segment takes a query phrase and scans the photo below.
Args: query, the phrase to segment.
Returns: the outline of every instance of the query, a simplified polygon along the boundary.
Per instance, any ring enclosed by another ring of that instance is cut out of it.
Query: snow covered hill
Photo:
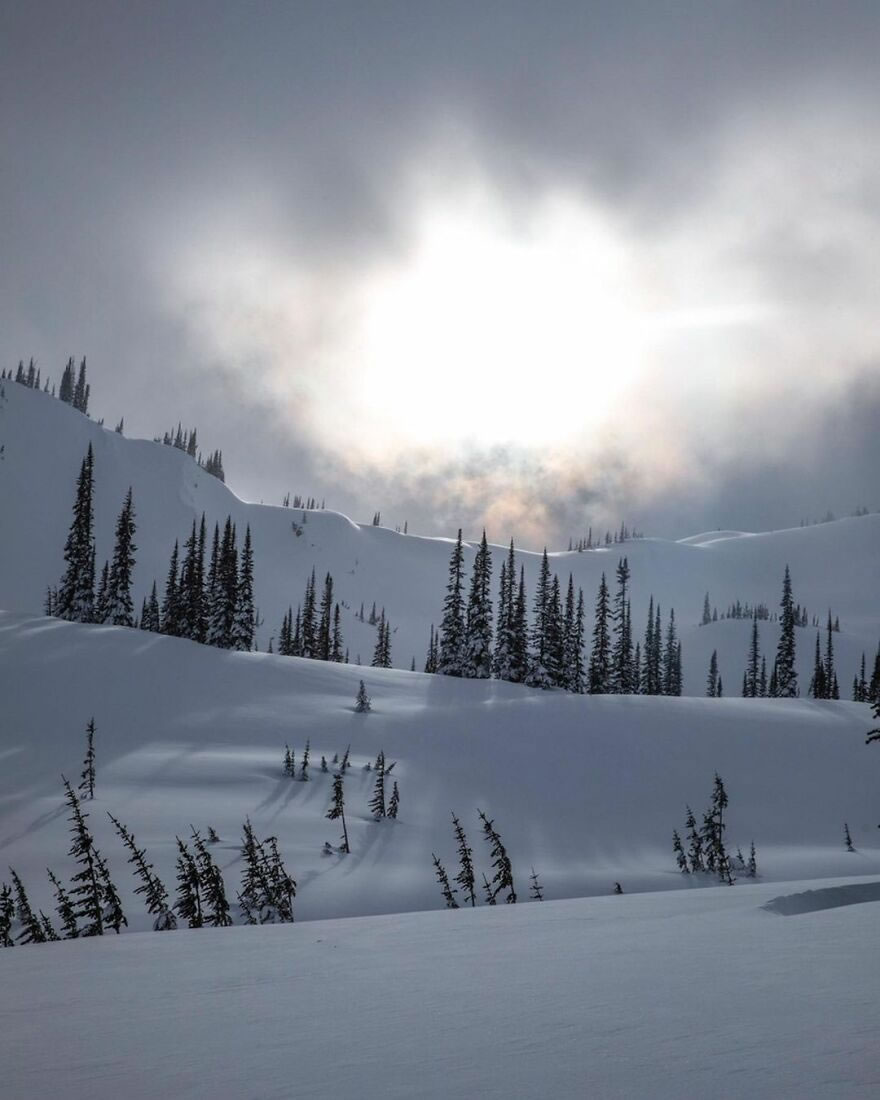
[[[741,1100],[866,1100],[877,1096],[880,956],[876,949],[878,900],[787,917],[771,911],[780,887],[753,885],[686,893],[615,897],[454,912],[88,940],[1,953],[5,996],[0,1007],[4,1096],[103,1100],[175,1097],[179,1100],[307,1097],[311,1100],[445,1100],[450,1097],[670,1100],[710,1097]],[[842,904],[853,887],[822,883]],[[782,893],[797,900],[804,884],[793,884]]]
[[[185,539],[194,518],[205,512],[210,525],[230,514],[240,528],[250,523],[254,538],[256,600],[264,622],[258,637],[262,649],[278,632],[285,609],[300,602],[309,573],[332,573],[343,608],[343,634],[352,658],[370,662],[376,630],[354,617],[361,605],[385,607],[392,624],[392,659],[395,667],[423,666],[430,624],[440,619],[451,542],[446,538],[426,538],[358,524],[331,511],[303,511],[245,503],[179,450],[142,440],[130,440],[104,429],[50,396],[7,382],[0,404],[0,609],[33,612],[42,608],[46,587],[59,581],[77,471],[89,442],[94,445],[96,472],[96,527],[99,561],[111,553],[113,526],[128,486],[132,485],[138,525],[135,594],[137,606],[155,578],[162,586],[174,538]],[[777,607],[785,563],[791,566],[795,599],[823,619],[830,607],[843,627],[835,640],[842,693],[847,696],[863,650],[871,664],[880,635],[880,514],[759,535],[712,531],[677,542],[648,538],[585,553],[553,553],[550,566],[566,582],[569,571],[584,592],[589,614],[603,570],[611,580],[621,552],[631,564],[633,621],[637,637],[643,632],[649,596],[675,609],[683,643],[685,693],[702,695],[711,651],[716,648],[727,694],[738,694],[748,651],[749,623],[735,620],[698,627],[705,593],[721,611],[734,600]],[[802,686],[809,684],[816,632],[798,630],[798,665]],[[530,596],[537,578],[539,555],[520,552]],[[773,655],[777,628],[767,622],[761,626],[763,651]],[[504,546],[495,550],[495,587]],[[509,533],[489,531],[490,537],[505,544]],[[466,567],[473,561],[474,546],[466,548]]]
[[[2,863],[17,868],[36,903],[51,912],[52,898],[45,868],[71,873],[60,774],[78,777],[85,748],[84,726],[93,714],[97,723],[98,795],[85,806],[121,891],[133,929],[149,925],[106,811],[122,818],[145,846],[167,884],[174,885],[174,837],[213,825],[221,839],[214,851],[232,896],[241,876],[241,823],[249,815],[260,835],[274,834],[300,887],[296,917],[307,919],[436,908],[443,905],[430,862],[433,851],[455,869],[450,810],[461,816],[482,870],[489,870],[488,850],[479,832],[478,807],[494,818],[512,857],[520,897],[526,898],[530,869],[535,867],[550,899],[609,893],[616,880],[628,891],[694,889],[698,882],[677,872],[671,850],[672,828],[682,831],[686,802],[700,814],[708,803],[714,772],[720,772],[730,793],[728,845],[747,850],[754,838],[763,881],[880,872],[876,794],[880,757],[864,746],[869,707],[846,702],[591,696],[537,692],[514,685],[226,651],[123,628],[86,626],[7,613],[0,616],[0,696],[3,718],[0,818]],[[333,777],[319,766],[350,745],[354,765],[345,782],[351,855],[322,855],[324,842],[338,843],[339,827],[325,818]],[[374,776],[363,769],[382,749],[393,760],[401,797],[400,818],[375,823],[367,810]],[[310,781],[290,780],[281,771],[285,742],[300,761],[307,738],[311,745]],[[373,700],[373,712],[359,716],[352,708],[361,675]],[[843,822],[850,826],[857,853],[844,851]]]

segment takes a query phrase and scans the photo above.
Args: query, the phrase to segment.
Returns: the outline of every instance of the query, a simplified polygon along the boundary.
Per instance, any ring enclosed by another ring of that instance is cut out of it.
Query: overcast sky
[[[245,498],[279,504],[284,492],[314,494],[362,521],[381,508],[384,521],[426,534],[479,533],[536,546],[625,520],[648,533],[678,536],[713,527],[760,529],[880,502],[880,7],[875,3],[450,2],[352,3],[30,3],[0,3],[0,356],[5,367],[32,356],[56,381],[69,354],[88,357],[95,416],[125,419],[127,434],[151,436],[180,421],[197,427],[204,448],[222,447],[230,485]]]

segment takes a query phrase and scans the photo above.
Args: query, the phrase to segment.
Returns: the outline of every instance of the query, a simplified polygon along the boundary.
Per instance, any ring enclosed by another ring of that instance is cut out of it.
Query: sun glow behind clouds
[[[403,260],[370,273],[358,295],[359,326],[349,355],[355,401],[369,424],[380,426],[384,443],[434,446],[455,443],[548,445],[574,438],[601,425],[637,372],[644,345],[644,294],[640,292],[633,259],[611,230],[582,206],[561,198],[543,203],[539,212],[516,224],[483,197],[426,211],[411,248]]]

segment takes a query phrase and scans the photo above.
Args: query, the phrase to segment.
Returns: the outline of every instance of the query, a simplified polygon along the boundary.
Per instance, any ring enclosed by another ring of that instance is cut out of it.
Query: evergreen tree
[[[0,948],[11,947],[16,944],[12,936],[12,926],[15,916],[15,905],[11,887],[3,881],[0,885]]]
[[[193,519],[191,533],[184,545],[184,558],[181,568],[178,595],[178,608],[181,635],[199,642],[205,642],[207,635],[207,613],[205,587],[204,560],[206,535],[205,518],[203,512],[199,529]]]
[[[371,709],[371,700],[366,691],[364,681],[360,679],[358,692],[356,697],[355,710],[356,713],[368,713]]]
[[[676,857],[677,865],[679,869],[682,873],[689,873],[688,862],[685,854],[680,836],[677,830],[673,830],[673,851]]]
[[[549,620],[553,613],[552,600],[552,583],[546,546],[543,553],[533,604],[533,617],[530,643],[528,681],[529,686],[544,688],[552,686],[553,682],[552,672],[548,668],[548,659],[551,664],[553,659],[548,658],[548,646],[552,629],[549,625]]]
[[[681,694],[681,672],[680,647],[677,639],[674,609],[671,609],[666,635],[666,642],[663,654],[661,671],[662,681],[662,694],[669,696],[677,696]]]
[[[703,610],[701,622],[701,625],[708,625],[712,620],[711,609],[708,592],[707,592],[704,599]]]
[[[290,750],[289,745],[285,745],[285,750],[283,762],[283,774],[291,778],[295,775],[295,767],[293,755]]]
[[[689,842],[688,857],[689,868],[692,873],[705,870],[703,850],[703,843],[701,835],[697,828],[696,817],[688,804],[685,826],[687,830],[687,837]]]
[[[628,590],[630,575],[628,558],[620,559],[616,570],[617,585],[612,616],[614,624],[614,637],[611,654],[611,678],[610,691],[617,693],[627,694],[631,692],[632,648],[631,629],[628,611]]]
[[[159,633],[161,630],[161,616],[157,592],[156,582],[153,581],[150,597],[144,600],[139,627],[143,630]]]
[[[129,852],[128,863],[132,865],[139,884],[133,893],[143,896],[148,913],[155,918],[153,928],[157,931],[172,930],[176,928],[176,919],[169,903],[167,890],[155,871],[152,863],[147,860],[145,849],[138,847],[132,833],[117,819],[108,813],[113,825]]]
[[[844,823],[844,838],[846,850],[848,852],[855,852],[855,849],[853,845],[850,832],[847,823]]]
[[[333,580],[329,572],[325,576],[320,605],[320,614],[316,640],[316,658],[327,661],[331,659],[332,639],[333,585]]]
[[[708,697],[717,697],[718,689],[718,671],[717,650],[713,650],[711,658],[707,682],[707,689],[706,693]]]
[[[579,694],[585,693],[586,688],[586,672],[584,662],[584,625],[585,615],[583,591],[579,588],[576,605],[574,599],[573,578],[570,573],[566,602],[565,622],[564,661],[565,676],[564,685],[568,691]]]
[[[250,528],[248,524],[246,531],[236,580],[234,584],[233,617],[231,636],[231,648],[247,652],[253,650],[256,625],[253,588],[253,554]]]
[[[108,622],[109,618],[108,592],[109,584],[109,562],[105,561],[101,573],[94,599],[91,621],[97,624],[103,624]]]
[[[107,589],[107,619],[114,625],[130,627],[134,624],[131,590],[136,548],[133,540],[136,529],[131,488],[129,488],[121,511],[117,520],[114,551]]]
[[[821,655],[820,636],[817,630],[815,649],[814,666],[814,670],[810,686],[810,692],[814,699],[823,699],[828,697],[828,694],[825,677],[825,667]]]
[[[747,866],[747,872],[749,877],[755,878],[757,874],[756,851],[754,841],[751,841],[750,855]]]
[[[440,647],[437,672],[452,676],[462,676],[465,662],[465,628],[464,605],[462,592],[463,576],[463,557],[462,532],[459,528],[457,539],[450,558],[448,584],[440,630]]]
[[[327,812],[326,817],[331,820],[341,819],[343,831],[342,838],[343,842],[342,849],[345,853],[349,853],[350,849],[344,813],[343,773],[342,769],[333,776],[333,789],[331,805]]]
[[[164,634],[174,636],[180,636],[182,629],[179,589],[178,565],[179,559],[179,543],[175,540],[166,581],[164,597],[161,610],[162,629]]]
[[[63,885],[50,868],[46,870],[53,887],[56,899],[56,911],[59,918],[64,939],[78,938],[79,932],[74,905]]]
[[[387,811],[387,816],[391,819],[396,819],[398,815],[400,799],[397,781],[394,781],[391,796],[389,800]]]
[[[385,759],[384,752],[380,751],[377,758],[375,770],[376,776],[373,795],[370,800],[368,808],[377,822],[386,816],[385,789]]]
[[[528,673],[528,642],[526,600],[524,574],[524,567],[521,567],[514,608],[514,615],[511,631],[511,650],[510,681],[517,683],[525,683]]]
[[[795,635],[796,617],[789,566],[786,563],[783,585],[783,593],[780,605],[780,632],[775,667],[775,696],[783,698],[795,698],[798,694],[797,672],[795,667],[796,655],[796,640]]]
[[[106,861],[96,849],[96,862],[101,884],[103,899],[102,921],[105,929],[111,927],[116,934],[120,934],[122,925],[127,927],[128,923],[123,911],[120,898],[114,884],[111,879]]]
[[[92,620],[95,591],[95,561],[93,501],[94,493],[94,458],[91,443],[82,462],[77,484],[72,521],[64,551],[66,569],[59,585],[56,612],[59,617],[73,621],[88,622]]]
[[[330,660],[337,663],[342,663],[344,659],[344,646],[341,625],[341,615],[339,602],[337,602],[334,607],[332,632],[330,654]]]
[[[496,899],[499,894],[506,891],[507,895],[505,899],[506,903],[515,903],[517,899],[514,884],[511,864],[505,848],[497,831],[494,826],[494,821],[487,818],[483,812],[478,810],[478,815],[482,823],[484,835],[490,847],[490,854],[495,872],[491,884],[492,898]]]
[[[534,867],[532,867],[530,877],[530,896],[531,900],[544,901],[543,889],[539,882],[537,873],[535,872]]]
[[[69,854],[73,856],[80,869],[73,878],[70,894],[75,908],[76,920],[84,923],[80,930],[80,936],[102,935],[104,930],[104,911],[105,893],[99,862],[100,856],[86,823],[87,814],[83,812],[79,799],[67,779],[62,776],[70,817],[72,839]]]
[[[453,812],[452,817],[454,831],[458,847],[459,871],[455,877],[455,881],[461,889],[465,903],[472,907],[476,906],[475,881],[475,873],[472,850],[468,844],[466,836],[460,821]]]
[[[200,834],[191,826],[195,856],[195,861],[199,878],[199,891],[204,903],[203,924],[214,927],[229,927],[233,922],[229,914],[230,908],[226,895],[222,874],[214,862]]]
[[[757,614],[753,614],[751,637],[745,680],[745,688],[744,693],[747,697],[754,698],[760,696],[760,670],[761,664],[758,619]]]
[[[464,654],[462,673],[469,678],[488,679],[492,672],[492,644],[493,640],[491,590],[492,561],[485,530],[475,557],[466,615]]]
[[[440,885],[447,908],[452,909],[460,908],[455,900],[454,895],[456,891],[451,888],[446,870],[443,866],[436,854],[432,853],[432,859],[435,869],[437,880]]]
[[[641,693],[647,695],[655,695],[659,693],[659,650],[655,645],[654,602],[652,594],[649,603],[643,653],[644,657],[641,678]]]
[[[607,694],[611,689],[611,677],[612,673],[610,643],[608,627],[609,607],[609,596],[604,572],[601,579],[597,597],[592,648],[589,671],[589,689],[591,694]]]
[[[95,767],[95,754],[94,741],[95,727],[94,718],[91,718],[87,726],[87,750],[79,787],[83,799],[94,800],[94,795],[96,774]]]
[[[86,359],[83,358],[80,365],[79,372],[73,396],[73,406],[85,415],[88,415],[88,404],[90,392],[90,387],[86,382]]]
[[[188,924],[190,928],[203,928],[204,922],[202,907],[201,882],[197,863],[188,847],[180,838],[175,837],[178,849],[177,868],[177,897],[175,908],[177,915]]]
[[[832,636],[834,631],[830,610],[829,609],[826,632],[826,645],[824,661],[824,675],[826,691],[825,698],[832,698],[839,697],[839,692],[835,694],[836,673],[834,663],[834,655],[833,640]]]
[[[300,781],[308,781],[309,778],[308,773],[310,754],[310,740],[307,739],[300,768]]]
[[[425,673],[432,674],[438,672],[438,657],[437,636],[434,629],[434,624],[432,623],[430,629],[429,645],[428,647],[424,669]]]
[[[43,943],[47,941],[46,932],[38,917],[33,911],[23,884],[15,871],[10,867],[10,874],[15,895],[15,915],[22,929],[16,938],[17,943],[26,945],[34,943]],[[8,906],[8,901],[3,903]]]
[[[72,404],[73,400],[75,384],[75,368],[73,356],[68,361],[64,369],[61,380],[58,393],[58,398],[65,403]]]
[[[493,663],[493,670],[496,677],[502,680],[511,680],[512,633],[514,625],[515,562],[513,541],[511,541],[507,559],[502,561],[499,585],[497,625]]]

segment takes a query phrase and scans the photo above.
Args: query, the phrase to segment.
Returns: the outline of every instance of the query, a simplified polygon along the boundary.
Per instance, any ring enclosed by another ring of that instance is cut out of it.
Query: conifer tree
[[[300,781],[309,781],[308,771],[310,756],[310,739],[307,739],[300,768]]]
[[[662,680],[662,694],[669,696],[677,696],[681,694],[681,672],[680,649],[677,638],[675,616],[674,609],[671,609],[669,618],[663,655],[661,672]]]
[[[398,815],[400,799],[397,781],[394,781],[391,796],[388,804],[387,813],[387,817],[395,821]]]
[[[775,696],[782,698],[793,698],[798,696],[797,672],[796,667],[796,639],[795,634],[796,618],[789,567],[786,563],[783,584],[783,593],[780,605],[780,632],[775,667]]]
[[[448,582],[443,614],[440,627],[440,645],[437,670],[441,675],[462,676],[463,672],[465,652],[465,628],[464,605],[462,590],[463,580],[463,555],[462,532],[459,528],[456,542],[450,558]]]
[[[147,860],[145,848],[138,848],[134,836],[117,818],[108,813],[113,825],[129,852],[128,863],[132,865],[139,884],[133,893],[143,896],[148,913],[155,918],[153,928],[157,931],[172,930],[176,929],[176,919],[172,910],[169,906],[168,892],[151,863]]]
[[[70,895],[74,905],[77,921],[84,922],[80,930],[80,935],[86,937],[102,935],[104,930],[104,912],[105,892],[99,862],[100,854],[96,848],[86,822],[87,815],[83,812],[79,799],[67,779],[62,776],[70,817],[72,839],[69,854],[73,856],[80,869],[73,878]]]
[[[292,778],[295,773],[295,767],[292,753],[288,745],[286,743],[283,764],[283,774]]]
[[[755,878],[757,874],[756,851],[754,841],[751,841],[750,856],[747,865],[747,873],[749,877]]]
[[[855,849],[853,845],[850,832],[847,823],[844,823],[844,835],[845,847],[847,852],[855,852]]]
[[[337,663],[342,663],[344,659],[344,646],[341,625],[341,615],[339,602],[337,602],[334,608],[330,655],[330,660]]]
[[[828,693],[825,678],[825,667],[821,655],[820,636],[817,630],[815,647],[814,666],[814,670],[810,686],[810,692],[814,699],[823,699],[828,697]]]
[[[131,627],[134,621],[133,616],[134,611],[131,592],[136,547],[133,540],[136,528],[132,498],[132,491],[130,486],[116,524],[115,543],[112,564],[110,568],[107,589],[107,605],[106,620],[114,625]]]
[[[72,404],[73,400],[75,383],[74,381],[75,369],[73,357],[70,357],[63,371],[58,393],[58,398],[65,403]]]
[[[180,608],[178,567],[179,557],[179,543],[175,540],[169,565],[161,611],[162,630],[165,635],[177,636],[181,635],[181,617]]]
[[[316,577],[314,567],[306,587],[303,604],[301,624],[301,657],[313,658],[317,652],[316,596]]]
[[[513,595],[515,574],[512,574],[508,566],[508,560],[502,560],[499,582],[497,623],[493,659],[493,673],[499,680],[510,680],[511,631],[513,616]],[[513,548],[511,541],[511,553]]]
[[[325,576],[320,605],[320,614],[316,642],[316,657],[321,660],[329,661],[331,657],[332,645],[333,587],[333,580],[329,572]]]
[[[34,913],[24,887],[16,872],[10,867],[10,874],[15,895],[15,915],[21,927],[20,931],[16,939],[17,943],[26,945],[34,943],[43,943],[47,941],[46,932],[38,916]]]
[[[11,947],[16,944],[12,936],[12,926],[15,916],[15,905],[11,887],[3,881],[0,885],[0,948]]]
[[[385,759],[384,752],[380,751],[377,757],[375,771],[376,775],[373,794],[368,806],[368,808],[377,822],[386,816],[385,789]]]
[[[677,830],[673,830],[673,851],[676,857],[677,865],[679,869],[682,873],[689,873],[688,862],[685,854],[680,836]]]
[[[424,672],[432,675],[438,671],[438,660],[437,637],[434,629],[434,625],[432,622],[430,629],[429,643],[425,661]]]
[[[760,674],[761,660],[758,621],[756,612],[752,617],[752,624],[751,637],[745,679],[745,688],[744,693],[747,697],[754,698],[760,696]]]
[[[108,591],[109,585],[109,563],[105,560],[99,579],[94,601],[91,621],[97,624],[103,624],[109,621]]]
[[[475,557],[466,615],[463,673],[467,678],[488,679],[492,672],[492,644],[493,640],[491,590],[492,561],[484,528],[480,545]]]
[[[653,595],[650,596],[646,630],[644,638],[643,658],[640,689],[642,694],[649,695],[657,695],[659,690],[659,662],[655,662],[655,636]]]
[[[230,908],[226,895],[222,874],[214,862],[200,834],[191,826],[196,863],[199,879],[199,890],[204,903],[203,924],[214,927],[229,927],[233,922],[229,914]]]
[[[544,900],[543,889],[538,879],[538,875],[532,866],[530,877],[530,896],[531,900],[542,901]]]
[[[432,853],[432,859],[436,874],[437,881],[440,885],[447,908],[451,909],[455,909],[459,908],[454,896],[456,891],[451,888],[446,870],[440,861],[436,854]]]
[[[611,688],[611,656],[608,624],[609,612],[609,596],[604,572],[603,571],[597,596],[592,647],[589,671],[589,689],[591,694],[607,694]]]
[[[343,770],[334,774],[333,783],[332,803],[325,816],[331,820],[341,820],[343,832],[342,837],[342,851],[349,853],[350,849],[344,812]]]
[[[578,589],[578,595],[576,605],[574,600],[573,577],[570,573],[566,604],[565,627],[565,656],[564,661],[566,689],[574,693],[581,694],[586,691],[586,672],[584,662],[584,631],[585,609],[582,589]],[[573,615],[569,612],[574,607]]]
[[[458,847],[459,871],[455,877],[455,881],[461,889],[465,903],[472,907],[476,906],[475,881],[475,873],[472,850],[468,844],[466,836],[460,821],[453,811],[452,818],[454,831]]]
[[[115,933],[119,934],[123,925],[127,927],[128,923],[123,911],[120,898],[109,873],[109,869],[103,856],[96,850],[95,855],[98,872],[100,878],[103,901],[102,921],[105,929],[112,928]]]
[[[177,868],[177,897],[175,909],[178,916],[187,923],[190,928],[203,928],[204,922],[202,907],[201,883],[197,864],[189,848],[180,838],[175,837],[178,849]]]
[[[511,654],[510,681],[517,683],[525,683],[528,673],[528,642],[526,600],[524,574],[524,567],[521,566],[520,574],[514,606],[514,616],[511,631]]]
[[[87,726],[87,751],[79,787],[83,799],[94,800],[94,795],[96,774],[95,763],[96,757],[94,743],[95,727],[94,718],[91,718]]]
[[[61,618],[81,622],[88,622],[92,620],[95,591],[95,561],[93,501],[94,493],[94,458],[91,443],[82,462],[77,484],[72,521],[64,551],[66,569],[58,588],[56,614]]]
[[[90,392],[90,387],[86,382],[86,359],[83,358],[80,365],[79,372],[73,396],[73,406],[85,415],[88,413],[88,404]]]
[[[488,818],[482,811],[478,810],[478,815],[482,823],[484,835],[490,847],[490,854],[495,872],[491,884],[492,896],[494,900],[501,892],[507,891],[506,903],[515,903],[517,899],[514,884],[511,864],[505,848],[497,831],[494,826],[494,821]]]
[[[826,632],[826,645],[824,661],[824,676],[826,692],[825,698],[835,698],[834,685],[836,681],[836,675],[834,663],[833,633],[834,631],[830,610],[829,609]]]
[[[359,687],[354,708],[356,713],[368,713],[371,709],[371,700],[366,691],[364,682],[361,678],[359,682]]]
[[[552,583],[546,546],[543,553],[533,604],[533,616],[529,655],[529,668],[527,682],[530,686],[544,688],[551,687],[553,682],[551,672],[548,668],[548,645],[552,629],[548,624],[553,612],[552,601]]]
[[[142,609],[140,624],[140,629],[158,633],[161,631],[161,614],[158,599],[156,582],[153,580],[150,598],[145,598]]]
[[[705,866],[703,854],[703,844],[701,835],[697,828],[695,816],[689,804],[686,808],[687,812],[685,826],[687,830],[687,837],[689,842],[688,857],[689,868],[692,873],[705,870]]]
[[[253,554],[250,528],[248,524],[246,530],[234,592],[232,636],[232,648],[247,652],[253,650],[256,625],[253,588]]]
[[[701,622],[701,625],[708,625],[712,620],[711,608],[709,598],[709,593],[707,592],[704,599],[703,610]]]
[[[718,671],[717,650],[713,650],[707,679],[707,689],[706,693],[708,697],[717,697],[718,687]]]
[[[615,596],[612,617],[614,625],[614,637],[611,654],[611,676],[610,691],[624,695],[631,692],[632,648],[631,629],[628,611],[628,597],[630,573],[627,556],[619,560],[616,572],[617,580],[617,590]]]

